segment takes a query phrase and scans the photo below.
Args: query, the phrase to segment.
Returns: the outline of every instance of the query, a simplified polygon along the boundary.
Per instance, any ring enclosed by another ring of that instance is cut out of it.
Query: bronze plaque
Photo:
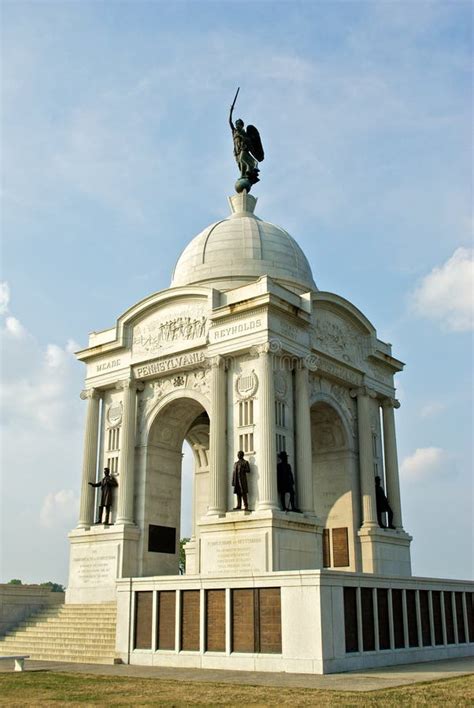
[[[330,567],[330,533],[329,529],[323,529],[323,567]]]
[[[452,595],[450,591],[444,591],[444,600],[445,620],[446,630],[447,644],[455,644],[454,624],[454,620],[452,602]]]
[[[350,565],[349,558],[348,529],[344,527],[342,528],[332,528],[332,535],[333,557],[333,567],[346,567]]]
[[[422,637],[422,642],[423,646],[431,646],[431,630],[430,626],[429,603],[429,594],[427,590],[419,590],[420,608],[421,619]]]
[[[151,649],[152,643],[152,616],[153,594],[151,591],[140,591],[135,593],[135,626],[134,649]]]
[[[254,593],[252,589],[237,589],[232,591],[232,652],[240,652],[253,653],[255,650],[255,620]]]
[[[157,648],[160,650],[175,650],[175,639],[176,629],[175,625],[176,617],[176,591],[159,591],[158,596],[157,621]]]
[[[395,648],[404,648],[405,645],[404,636],[403,607],[402,590],[400,589],[392,589],[392,607],[394,631],[394,640]]]
[[[226,639],[225,632],[225,590],[208,590],[206,593],[206,651],[223,652],[226,650],[225,644]]]
[[[388,596],[388,590],[379,588],[377,592],[378,626],[379,630],[379,646],[380,650],[386,650],[390,649],[389,615]]]
[[[462,592],[455,592],[455,598],[456,614],[458,633],[458,639],[459,643],[466,643],[466,635],[464,623],[464,618],[462,598]]]
[[[435,645],[441,645],[444,643],[443,636],[442,626],[441,611],[441,596],[439,591],[432,591],[433,618],[434,623],[435,637]]]
[[[153,552],[171,554],[176,554],[176,528],[149,524],[148,547],[148,551]]]
[[[199,651],[200,647],[200,590],[184,590],[181,595],[182,603],[181,607],[182,611],[181,616],[181,650],[186,651]]]
[[[474,593],[466,592],[465,594],[466,600],[466,604],[468,623],[468,628],[469,642],[474,642],[474,622],[473,599]]]
[[[358,652],[358,635],[357,612],[356,587],[344,587],[343,598],[344,596],[344,615],[345,637],[345,645],[347,653]]]
[[[263,653],[281,653],[282,649],[281,624],[281,595],[280,588],[262,588],[257,591],[258,595],[259,637],[259,646],[256,647],[256,651]]]
[[[375,628],[374,617],[373,594],[372,588],[361,588],[362,623],[363,647],[363,651],[375,651]]]
[[[419,646],[418,635],[418,630],[416,608],[416,590],[406,590],[407,617],[408,623],[408,631],[409,647],[415,647]]]

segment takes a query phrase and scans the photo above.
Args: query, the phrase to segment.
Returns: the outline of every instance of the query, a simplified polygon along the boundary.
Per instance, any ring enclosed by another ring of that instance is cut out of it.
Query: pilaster
[[[260,390],[259,401],[260,405],[259,432],[259,485],[258,510],[278,509],[277,491],[275,423],[275,397],[271,347],[270,342],[258,347],[260,378]]]
[[[226,509],[226,437],[226,374],[223,357],[218,355],[209,359],[211,373],[210,380],[211,409],[210,432],[209,467],[210,472],[209,481],[209,498],[208,515],[221,515],[225,513]]]
[[[400,403],[395,399],[387,398],[382,401],[384,441],[385,475],[386,481],[386,491],[388,500],[393,512],[393,525],[397,528],[402,528],[402,521],[399,474],[394,413],[394,409],[400,407]]]
[[[134,466],[136,419],[136,393],[141,384],[132,379],[128,379],[117,383],[117,388],[123,391],[123,406],[122,433],[118,467],[120,476],[119,483],[117,513],[116,524],[134,525]]]
[[[80,399],[88,401],[87,406],[85,427],[84,434],[83,458],[80,508],[78,528],[88,528],[93,524],[94,518],[94,509],[95,489],[88,484],[96,481],[98,441],[98,432],[100,395],[97,389],[91,388],[81,392]]]
[[[311,424],[309,394],[309,383],[308,370],[303,361],[299,361],[295,373],[295,392],[296,434],[296,465],[298,506],[304,512],[314,513],[312,459]]]
[[[374,475],[370,415],[370,398],[375,398],[375,392],[365,386],[351,391],[351,396],[357,398],[358,422],[359,456],[360,479],[362,502],[362,528],[378,528],[376,509],[375,486],[375,479]]]

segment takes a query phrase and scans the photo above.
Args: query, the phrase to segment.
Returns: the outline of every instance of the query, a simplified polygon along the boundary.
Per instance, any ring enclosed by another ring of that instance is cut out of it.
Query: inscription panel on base
[[[265,572],[267,565],[265,535],[252,536],[248,535],[225,535],[221,533],[218,537],[203,535],[202,540],[202,573],[223,575],[234,574],[244,574],[256,572]]]

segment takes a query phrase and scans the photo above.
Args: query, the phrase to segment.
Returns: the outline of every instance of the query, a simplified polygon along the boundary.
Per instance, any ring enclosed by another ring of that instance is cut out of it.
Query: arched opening
[[[354,571],[357,565],[355,537],[358,526],[358,488],[356,460],[347,428],[336,408],[323,400],[313,405],[311,409],[312,462],[313,470],[314,507],[323,527],[323,566]]]
[[[197,399],[186,397],[178,397],[161,406],[152,421],[143,450],[143,484],[138,486],[143,490],[137,505],[139,526],[143,529],[142,540],[142,566],[140,575],[179,574],[180,539],[185,536],[194,538],[197,520],[207,512],[209,476],[208,454],[209,446],[209,416],[203,405]],[[187,515],[183,519],[182,512]]]

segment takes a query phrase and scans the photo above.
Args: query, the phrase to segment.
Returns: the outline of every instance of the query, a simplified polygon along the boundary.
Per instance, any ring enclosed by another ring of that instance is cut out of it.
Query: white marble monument
[[[186,439],[194,452],[192,537],[186,548],[186,575],[213,577],[325,568],[382,575],[411,576],[410,536],[403,530],[396,445],[394,376],[404,365],[392,355],[391,346],[379,340],[373,325],[354,305],[338,295],[317,290],[308,261],[295,240],[284,230],[255,216],[256,198],[244,193],[229,198],[231,215],[205,229],[192,240],[177,261],[170,288],[147,297],[126,311],[111,329],[89,335],[89,346],[77,354],[87,367],[85,387],[86,416],[80,514],[77,528],[70,533],[71,555],[67,602],[92,602],[113,600],[119,578],[176,575],[179,559],[182,446]],[[111,525],[95,524],[97,511],[96,491],[88,484],[101,478],[104,466],[117,478]],[[285,449],[294,474],[298,512],[281,511],[277,483],[277,453]],[[233,511],[232,467],[240,448],[250,464],[249,487],[250,512]],[[380,528],[377,519],[374,477],[379,475],[392,508],[394,529]]]

